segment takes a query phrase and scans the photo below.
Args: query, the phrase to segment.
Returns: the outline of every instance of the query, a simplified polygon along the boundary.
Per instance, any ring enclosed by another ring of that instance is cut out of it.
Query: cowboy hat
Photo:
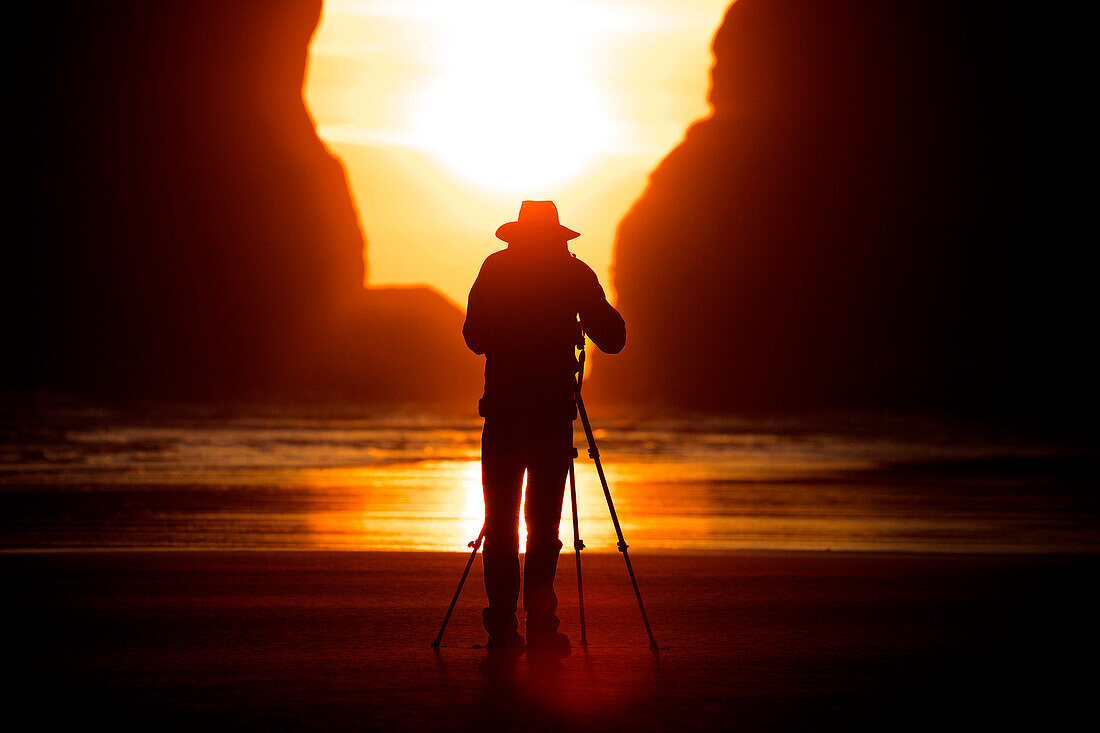
[[[526,200],[522,201],[517,221],[508,222],[500,226],[495,233],[498,238],[509,243],[519,240],[535,238],[556,238],[566,241],[579,237],[579,233],[560,224],[557,208],[552,201],[536,201]]]

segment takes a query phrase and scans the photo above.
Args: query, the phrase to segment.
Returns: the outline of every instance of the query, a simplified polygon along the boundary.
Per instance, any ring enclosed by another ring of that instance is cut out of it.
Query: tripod
[[[656,653],[659,649],[651,628],[627,549],[627,545],[617,515],[607,482],[591,425],[581,394],[585,356],[584,340],[579,343],[578,375],[575,401],[589,448],[588,453],[594,462],[617,536],[617,548],[623,556],[649,640],[649,648]],[[574,465],[577,452],[574,447],[568,473],[572,511],[572,518],[580,613],[582,648],[587,646],[580,554],[586,546],[579,536],[578,515]],[[484,524],[478,538],[468,544],[472,551],[439,631],[431,646],[437,650],[440,645],[446,628],[485,534]]]

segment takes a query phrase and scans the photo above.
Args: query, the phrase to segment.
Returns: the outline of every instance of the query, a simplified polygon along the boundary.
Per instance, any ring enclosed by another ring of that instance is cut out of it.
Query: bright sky
[[[344,161],[367,238],[370,285],[430,284],[461,306],[485,256],[505,246],[493,236],[499,224],[515,219],[522,199],[554,199],[564,224],[582,233],[570,248],[593,267],[610,293],[612,248],[617,224],[642,192],[649,172],[680,139],[691,122],[710,113],[706,100],[712,58],[709,47],[729,0],[464,0],[325,0],[321,22],[311,46],[304,97],[324,142]]]

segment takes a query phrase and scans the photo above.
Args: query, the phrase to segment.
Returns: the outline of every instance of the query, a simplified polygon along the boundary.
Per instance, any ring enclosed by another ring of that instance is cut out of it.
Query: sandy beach
[[[480,648],[481,562],[477,561],[438,654],[429,648],[466,558],[458,553],[310,552],[118,552],[8,554],[1,556],[9,637],[4,663],[16,680],[8,710],[30,714],[42,725],[65,722],[196,729],[200,726],[399,729],[706,730],[901,728],[1024,723],[1032,715],[1057,729],[1076,701],[1063,661],[1071,649],[1088,650],[1096,635],[1084,633],[1086,587],[1100,564],[1096,556],[1069,557],[791,553],[638,554],[633,559],[661,651],[651,654],[621,560],[617,554],[590,553],[583,556],[589,644],[563,659],[491,654]],[[563,554],[557,583],[564,631],[579,641],[573,559]]]

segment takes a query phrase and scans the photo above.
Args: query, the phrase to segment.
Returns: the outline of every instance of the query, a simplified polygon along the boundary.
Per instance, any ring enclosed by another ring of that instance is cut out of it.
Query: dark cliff
[[[981,412],[1043,399],[1031,387],[1046,376],[1036,292],[1024,284],[1024,251],[1044,240],[1034,190],[1034,68],[1025,54],[1020,15],[991,4],[883,3],[872,0],[741,0],[731,7],[714,41],[711,100],[714,115],[697,123],[652,174],[648,188],[621,224],[615,249],[615,284],[631,336],[621,357],[599,361],[592,383],[602,396],[619,401],[704,410],[925,409]]]
[[[24,8],[16,13],[14,42],[7,47],[11,102],[13,171],[9,219],[18,224],[4,283],[8,342],[14,355],[4,367],[4,387],[53,390],[106,398],[160,397],[218,399],[332,395],[376,399],[439,399],[458,394],[476,399],[477,364],[461,350],[461,312],[430,291],[364,292],[363,240],[341,164],[319,142],[301,96],[308,44],[319,18],[321,2],[251,0],[247,2],[66,3]]]

